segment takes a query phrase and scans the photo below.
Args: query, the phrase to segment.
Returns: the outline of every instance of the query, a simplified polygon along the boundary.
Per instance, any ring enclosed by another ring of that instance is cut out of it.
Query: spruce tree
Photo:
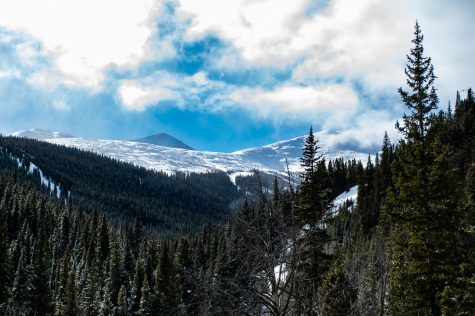
[[[309,225],[313,227],[320,223],[324,218],[330,203],[330,190],[325,185],[326,168],[319,150],[318,141],[314,136],[312,126],[309,131],[309,135],[306,138],[303,150],[303,156],[301,159],[301,165],[304,170],[301,174],[302,182],[299,188],[299,202],[296,211],[296,220],[299,225]]]
[[[9,255],[8,251],[9,247],[8,236],[8,231],[5,204],[3,200],[0,207],[0,314],[4,314],[3,313],[6,307],[8,296],[8,290],[10,282],[11,269]]]
[[[407,77],[406,83],[409,88],[408,92],[401,87],[398,91],[404,104],[410,112],[403,115],[403,121],[402,126],[398,121],[396,126],[409,142],[413,142],[418,145],[423,145],[425,141],[425,137],[431,125],[430,113],[437,108],[438,102],[438,98],[434,84],[436,77],[434,74],[434,68],[430,57],[424,57],[423,36],[419,25],[416,21],[414,34],[415,38],[411,41],[414,45],[407,57],[408,63],[406,66],[405,73]]]
[[[108,276],[107,280],[106,285],[108,289],[107,293],[109,294],[108,300],[110,301],[112,305],[116,305],[117,301],[118,293],[120,289],[120,264],[119,251],[117,243],[117,238],[115,234],[111,238],[108,262]]]
[[[145,316],[149,316],[153,315],[153,300],[151,291],[147,278],[145,278],[143,284],[141,292],[140,307],[138,313],[138,315]]]
[[[195,293],[196,287],[196,283],[193,279],[193,261],[191,247],[189,238],[182,236],[179,240],[177,248],[177,252],[176,259],[178,271],[179,279],[182,289],[182,298],[188,314],[191,314],[194,309],[196,309],[196,306],[193,306],[193,297],[197,294]]]
[[[5,315],[31,315],[33,311],[31,308],[31,302],[29,298],[28,287],[28,277],[24,255],[23,253],[19,259],[11,290],[11,292],[6,311]]]
[[[325,161],[319,151],[318,141],[315,138],[311,127],[309,133],[306,139],[301,160],[301,165],[304,170],[301,175],[302,181],[298,193],[298,202],[295,209],[295,222],[303,232],[302,236],[298,239],[298,246],[301,258],[301,265],[299,273],[302,282],[299,282],[299,292],[301,297],[299,301],[301,305],[300,313],[310,313],[314,308],[317,291],[329,266],[331,256],[325,252],[324,247],[329,238],[326,231],[325,224],[327,213],[331,204],[330,196],[331,192],[325,182],[327,174]]]
[[[408,63],[405,70],[409,92],[399,88],[400,96],[410,113],[404,115],[402,125],[398,122],[396,126],[404,137],[400,142],[397,158],[393,165],[393,172],[396,176],[395,193],[392,197],[392,207],[391,216],[393,221],[390,299],[390,312],[396,314],[422,314],[441,315],[440,297],[444,286],[448,281],[455,248],[453,244],[456,222],[455,203],[456,195],[451,166],[448,160],[448,148],[447,143],[440,134],[433,132],[435,119],[432,113],[437,107],[438,99],[434,85],[435,76],[431,59],[423,55],[423,37],[418,23],[416,22],[413,42],[414,46],[407,57]]]
[[[341,264],[337,263],[329,272],[318,291],[319,293],[319,307],[322,315],[352,315],[352,307],[353,303],[356,298],[357,290],[352,287],[345,273]]]
[[[127,314],[128,309],[127,304],[127,292],[124,285],[122,285],[120,289],[118,294],[117,305],[117,316],[126,316]]]
[[[156,296],[158,297],[160,305],[160,312],[165,315],[177,315],[181,314],[182,294],[180,287],[178,275],[172,255],[172,251],[168,242],[164,242],[155,274],[155,280]]]
[[[129,314],[133,314],[137,313],[140,307],[141,291],[143,284],[145,276],[145,266],[143,258],[139,258],[136,263],[135,271],[131,290],[131,294],[129,306]]]

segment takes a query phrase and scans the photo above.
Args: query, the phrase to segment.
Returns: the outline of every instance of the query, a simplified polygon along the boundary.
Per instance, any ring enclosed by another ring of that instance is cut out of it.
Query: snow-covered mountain
[[[293,171],[300,171],[300,158],[302,155],[302,149],[305,142],[306,136],[302,136],[287,140],[281,141],[260,147],[245,149],[233,153],[246,159],[257,162],[266,166],[270,169],[281,171],[286,170],[286,158],[289,165],[289,169]],[[346,160],[356,159],[364,162],[368,159],[368,154],[375,154],[362,150],[359,152],[346,149],[343,146],[330,142],[331,136],[336,135],[325,131],[321,131],[314,134],[320,148],[320,152],[327,161],[337,158],[342,158]]]
[[[193,150],[193,148],[172,136],[165,133],[159,133],[159,134],[148,136],[138,139],[131,140],[131,141],[136,142],[152,144],[167,147],[176,148],[180,148],[184,149]]]
[[[165,147],[151,144],[128,141],[108,140],[101,140],[78,138],[59,138],[57,139],[47,139],[48,142],[79,148],[87,150],[113,158],[151,169],[163,171],[169,173],[176,171],[191,172],[207,172],[219,170],[228,172],[237,171],[246,171],[257,168],[261,170],[270,170],[265,166],[232,153],[226,153],[199,151]]]
[[[72,137],[57,137],[62,133],[54,132],[49,132],[50,137],[45,137],[45,133],[41,129],[36,136],[32,131],[39,131],[36,129],[26,132],[13,133],[14,136],[24,136],[27,132],[28,137],[35,138],[58,144],[84,149],[116,159],[127,162],[147,168],[170,173],[177,171],[188,172],[210,172],[220,170],[228,173],[232,179],[239,175],[249,175],[249,171],[256,169],[264,172],[279,173],[285,173],[287,160],[291,171],[300,171],[300,159],[305,138],[304,136],[278,142],[264,146],[246,149],[230,153],[212,152],[165,147],[142,142],[111,140],[101,140]],[[369,153],[347,150],[329,142],[329,132],[319,132],[314,134],[319,141],[323,155],[327,160],[341,157],[345,159],[354,159],[366,161]]]
[[[21,131],[10,134],[12,136],[29,138],[41,140],[60,138],[72,138],[73,136],[65,133],[46,130],[36,128],[25,131]]]

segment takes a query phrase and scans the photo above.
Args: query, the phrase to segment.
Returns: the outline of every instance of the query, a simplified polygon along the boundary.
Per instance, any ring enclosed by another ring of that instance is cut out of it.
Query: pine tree
[[[351,285],[345,273],[341,264],[336,264],[330,271],[324,281],[319,291],[319,306],[322,315],[352,315],[352,307],[353,303],[356,298],[357,291]]]
[[[8,315],[32,315],[31,303],[29,299],[28,290],[27,283],[28,285],[28,277],[24,255],[22,254],[19,259],[19,260],[15,274],[14,280],[12,285],[10,297],[8,303],[5,314]]]
[[[109,235],[107,221],[105,217],[106,216],[101,216],[99,220],[99,224],[97,229],[96,244],[96,257],[100,266],[101,263],[105,263],[109,253]]]
[[[273,197],[272,199],[273,203],[273,207],[276,208],[279,206],[281,195],[277,176],[274,177],[273,186]]]
[[[117,316],[126,316],[127,314],[128,309],[127,304],[127,292],[124,285],[122,285],[120,289],[118,294],[117,307]]]
[[[32,308],[38,315],[44,315],[49,313],[51,303],[50,291],[47,280],[49,273],[49,268],[46,261],[47,261],[46,256],[48,252],[44,236],[39,236],[35,239],[29,266],[29,279],[30,287],[29,293],[32,304]]]
[[[71,303],[70,298],[75,298],[74,289],[71,294],[69,286],[67,286],[71,284],[70,276],[71,277],[70,271],[71,267],[70,258],[68,250],[62,257],[60,261],[60,265],[56,285],[56,290],[54,302],[54,315],[57,316],[69,315],[69,313],[73,307]],[[72,284],[74,284],[74,278],[73,276]]]
[[[144,281],[141,292],[140,307],[138,313],[138,315],[145,316],[153,315],[152,310],[153,312],[153,300],[151,291],[147,278],[145,278]]]
[[[6,214],[5,203],[3,200],[0,207],[0,314],[3,314],[5,308],[7,303],[8,295],[8,290],[10,282],[11,269],[8,251],[9,248],[8,235],[7,219]]]
[[[145,263],[143,258],[139,258],[136,263],[135,271],[131,290],[131,294],[129,306],[129,314],[133,314],[137,313],[140,307],[141,291],[144,282],[145,274]]]
[[[393,159],[393,148],[387,132],[385,131],[381,153],[380,165],[381,171],[381,181],[380,185],[382,190],[381,189],[381,194],[384,196],[387,190],[392,183],[392,175],[391,166]]]
[[[99,301],[97,301],[97,294],[98,290],[97,279],[97,274],[94,270],[94,266],[90,266],[85,272],[85,282],[80,294],[79,300],[79,304],[81,311],[81,315],[86,315],[90,316],[97,315],[98,311]]]
[[[195,283],[196,283],[193,279],[193,262],[189,238],[182,236],[179,240],[177,251],[176,259],[178,271],[179,278],[179,282],[182,287],[182,298],[188,314],[191,314],[194,309],[196,309],[196,306],[193,306],[193,298],[195,295],[195,289],[196,291]]]
[[[447,141],[433,128],[437,119],[430,113],[437,108],[438,99],[433,85],[435,78],[430,58],[423,56],[423,37],[419,26],[416,21],[413,46],[408,57],[408,63],[406,68],[407,84],[411,88],[409,92],[399,89],[400,96],[410,113],[403,116],[403,124],[395,124],[405,138],[400,141],[397,158],[393,165],[393,172],[396,176],[395,191],[391,202],[393,206],[391,215],[393,220],[392,255],[390,298],[390,311],[395,314],[422,314],[441,315],[440,297],[444,286],[448,281],[455,248],[453,244],[455,228],[456,193],[451,166],[449,162]]]
[[[301,164],[304,169],[303,173],[301,174],[302,180],[298,193],[298,202],[295,211],[296,223],[304,232],[302,236],[298,241],[298,246],[301,257],[300,277],[303,282],[299,282],[299,290],[301,297],[300,302],[302,305],[300,312],[305,313],[309,313],[313,310],[316,303],[315,299],[317,291],[329,266],[331,256],[324,251],[324,246],[328,241],[328,236],[325,227],[326,216],[331,204],[330,196],[331,192],[325,183],[327,174],[325,162],[319,152],[318,144],[313,134],[312,128],[310,128],[309,134],[306,139]]]
[[[117,301],[118,293],[120,289],[120,271],[119,273],[120,265],[119,250],[118,248],[116,235],[114,234],[111,239],[109,252],[110,254],[108,262],[109,267],[108,272],[107,284],[106,285],[108,289],[108,293],[109,297],[107,299],[112,305],[116,305]]]
[[[164,242],[162,245],[162,249],[156,271],[155,272],[155,287],[157,292],[156,294],[160,303],[160,312],[165,315],[177,315],[181,314],[181,307],[182,299],[181,294],[182,292],[180,288],[177,272],[168,242]]]
[[[299,188],[299,203],[296,209],[296,218],[299,225],[309,225],[313,227],[320,223],[324,217],[330,203],[329,196],[330,192],[329,188],[325,187],[324,178],[326,175],[325,163],[322,164],[322,156],[319,152],[318,142],[315,138],[311,127],[309,133],[306,139],[303,151],[303,158],[301,158],[301,166],[305,169],[301,174],[302,182]]]
[[[418,145],[423,145],[428,131],[431,125],[430,113],[437,108],[438,100],[435,87],[433,86],[435,79],[434,68],[430,57],[424,57],[423,38],[422,32],[418,23],[416,21],[414,34],[415,38],[411,41],[414,45],[407,56],[408,62],[405,71],[407,78],[406,82],[410,90],[406,91],[401,88],[398,91],[405,105],[410,111],[409,115],[403,114],[403,124],[397,123],[396,126],[406,139]]]

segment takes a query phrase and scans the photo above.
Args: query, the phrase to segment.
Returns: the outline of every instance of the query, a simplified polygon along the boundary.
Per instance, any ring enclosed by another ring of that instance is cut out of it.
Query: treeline
[[[364,166],[362,162],[355,159],[345,161],[343,158],[337,158],[333,160],[326,161],[323,156],[319,162],[319,166],[326,185],[331,190],[330,197],[334,198],[358,184],[364,175]],[[282,188],[290,189],[294,190],[301,181],[300,174],[293,172],[289,172],[285,175],[262,172],[258,170],[253,170],[251,174],[243,176],[237,176],[235,180],[238,191],[245,194],[250,199],[259,197],[262,192],[267,193],[272,193],[275,186],[275,179],[277,175],[278,185]]]
[[[136,218],[147,226],[150,232],[157,232],[161,235],[171,235],[183,232],[196,232],[209,221],[224,222],[231,213],[230,204],[239,197],[239,193],[224,172],[201,174],[186,174],[178,172],[173,175],[156,172],[82,150],[24,138],[10,137],[0,137],[0,165],[2,173],[16,172],[18,179],[22,182],[29,181],[34,183],[38,189],[48,194],[51,189],[40,185],[38,170],[29,175],[30,162],[34,164],[47,176],[60,186],[61,199],[70,199],[75,208],[90,211],[96,210],[102,214],[106,214],[112,222],[132,221]],[[17,161],[12,161],[12,157],[18,158],[22,166],[19,170]]]

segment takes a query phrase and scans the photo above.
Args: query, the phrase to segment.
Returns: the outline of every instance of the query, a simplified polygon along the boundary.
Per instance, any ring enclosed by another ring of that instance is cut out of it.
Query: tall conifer
[[[405,71],[409,90],[398,89],[401,97],[409,113],[404,115],[402,125],[398,122],[396,126],[405,138],[400,141],[397,160],[393,165],[393,171],[396,175],[396,193],[393,197],[393,254],[391,270],[390,303],[390,311],[395,314],[421,314],[441,315],[440,297],[444,286],[448,281],[451,268],[451,261],[454,257],[454,246],[449,243],[454,240],[455,221],[454,184],[448,157],[448,145],[437,133],[430,133],[435,121],[432,111],[437,108],[438,99],[434,85],[435,76],[431,59],[423,54],[423,36],[418,23],[416,22],[412,49],[407,57],[408,61]]]

